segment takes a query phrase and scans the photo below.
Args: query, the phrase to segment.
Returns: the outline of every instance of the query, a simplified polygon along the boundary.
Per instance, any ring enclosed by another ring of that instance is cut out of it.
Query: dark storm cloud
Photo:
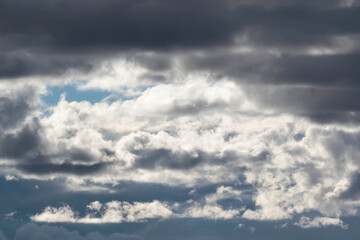
[[[70,57],[59,57],[44,55],[40,55],[27,52],[22,52],[14,54],[12,53],[0,53],[0,78],[14,78],[26,76],[47,75],[58,75],[63,73],[69,70],[78,70],[84,72],[90,71],[93,67],[92,63],[86,60],[80,59],[74,59]]]
[[[39,0],[28,1],[20,0],[1,0],[0,5],[0,32],[2,37],[16,41],[21,45],[26,45],[28,38],[31,46],[42,47],[43,50],[48,49],[95,50],[91,48],[114,49],[134,48],[145,49],[167,49],[172,48],[217,46],[231,43],[235,34],[244,29],[249,30],[251,41],[270,42],[276,44],[293,43],[302,45],[306,42],[326,39],[329,36],[336,34],[342,35],[360,32],[360,25],[357,19],[359,8],[339,8],[325,9],[329,6],[322,1],[316,1],[312,4],[298,4],[296,0],[290,4],[284,1],[278,1],[275,8],[265,8],[262,1],[253,2],[251,6],[238,3],[236,7],[229,7],[228,1],[212,0],[181,0],[121,0],[107,0],[103,1],[89,0],[72,1],[68,0],[43,1]],[[1,45],[10,46],[17,43],[5,43]]]
[[[245,28],[255,32],[251,40],[275,41],[278,45],[288,41],[302,44],[309,39],[318,39],[322,40],[333,34],[342,34],[359,33],[360,27],[357,18],[360,9],[354,8],[337,8],[329,10],[304,6],[288,5],[283,1],[274,9],[266,9],[260,4],[251,6],[241,5],[234,8],[229,7],[226,1],[182,0],[172,0],[168,1],[160,0],[125,0],[121,1],[111,0],[102,1],[88,0],[72,1],[66,0],[46,1],[36,0],[30,1],[18,0],[14,1],[2,0],[0,4],[0,32],[3,39],[11,39],[19,42],[20,46],[25,47],[27,42],[43,49],[66,49],[77,50],[98,47],[105,49],[119,48],[162,49],[177,47],[200,47],[229,44],[236,33]],[[5,43],[1,45],[10,46],[17,43]]]
[[[195,46],[212,45],[229,41],[233,31],[229,30],[226,8],[222,2],[213,0],[208,1],[200,0],[195,1],[185,0],[172,0],[168,1],[160,0],[151,0],[147,1],[139,0],[107,0],[103,1],[89,0],[72,1],[68,0],[43,1],[39,0],[28,1],[20,0],[13,1],[3,0],[0,3],[0,27],[2,35],[21,35],[37,39],[42,43],[46,42],[45,47],[77,50],[91,47],[116,48],[165,48],[177,46]]]
[[[0,0],[0,78],[13,78],[32,75],[59,75],[71,69],[75,69],[86,72],[96,68],[96,63],[102,55],[128,52],[131,48],[141,52],[128,58],[151,71],[142,78],[158,81],[167,80],[164,75],[153,73],[171,69],[172,65],[171,57],[180,52],[172,50],[186,49],[195,50],[200,49],[208,51],[203,63],[197,63],[196,59],[185,63],[199,69],[215,66],[213,70],[223,66],[219,74],[240,77],[249,74],[262,74],[262,77],[269,77],[271,82],[306,82],[310,84],[324,84],[343,81],[338,78],[345,77],[344,81],[350,84],[359,76],[357,71],[350,76],[346,76],[359,61],[357,54],[319,58],[301,57],[286,57],[268,62],[254,62],[252,56],[225,56],[215,59],[209,47],[230,47],[235,45],[234,36],[247,36],[246,44],[264,47],[295,48],[317,45],[329,45],[333,36],[345,36],[360,33],[360,9],[357,2],[351,7],[342,7],[343,1],[326,1],[322,0],[312,1],[270,1],[174,0],[107,0],[103,1],[89,0],[70,1],[66,0],[43,1],[39,0]],[[141,50],[149,50],[156,52],[166,50],[167,56],[142,54]],[[328,73],[320,70],[324,68],[331,69]]]

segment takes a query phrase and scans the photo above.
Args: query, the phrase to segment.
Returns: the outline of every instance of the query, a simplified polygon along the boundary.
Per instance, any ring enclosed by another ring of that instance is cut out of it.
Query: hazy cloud
[[[79,232],[75,231],[70,231],[63,227],[51,226],[44,225],[40,226],[32,223],[29,223],[17,229],[14,239],[18,240],[35,239],[47,239],[52,240],[59,239],[68,240],[72,239],[81,240],[93,240],[97,239],[102,240],[142,240],[143,238],[137,235],[129,235],[117,233],[113,234],[109,236],[104,236],[97,232],[91,232],[83,236]]]
[[[300,218],[300,220],[294,225],[296,225],[303,228],[315,228],[332,226],[336,226],[341,227],[341,228],[346,230],[348,227],[348,225],[344,225],[344,224],[341,220],[337,218],[321,217],[315,217],[314,220],[304,216]]]

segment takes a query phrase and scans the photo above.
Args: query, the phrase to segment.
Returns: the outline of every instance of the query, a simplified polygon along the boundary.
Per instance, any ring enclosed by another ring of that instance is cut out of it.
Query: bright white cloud
[[[31,216],[31,220],[38,222],[63,222],[100,224],[105,223],[138,222],[145,221],[149,219],[186,218],[224,219],[231,219],[236,217],[240,214],[240,209],[225,209],[218,205],[216,201],[206,201],[203,203],[197,202],[190,200],[184,203],[176,203],[170,206],[168,203],[155,200],[151,202],[135,202],[131,203],[127,202],[113,201],[103,204],[98,201],[92,202],[87,206],[88,213],[83,217],[80,217],[78,213],[70,208],[68,205],[59,208],[47,207],[41,213]],[[222,199],[221,197],[216,200]],[[213,197],[215,195],[209,195]]]
[[[55,222],[77,222],[77,215],[68,205],[61,207],[57,208],[51,207],[46,207],[43,212],[30,217],[32,221],[45,222],[50,222],[48,223]]]
[[[62,222],[85,223],[90,223],[94,224],[107,223],[135,222],[144,221],[148,219],[159,218],[168,218],[172,216],[173,214],[169,205],[155,200],[152,202],[136,202],[132,203],[115,201],[109,202],[103,205],[98,201],[90,203],[87,207],[92,212],[83,217],[79,217],[77,213],[72,210],[69,206],[65,206],[58,208],[50,207],[46,207],[43,212],[30,217],[33,221],[42,222]],[[101,216],[97,218],[96,213],[100,212]]]
[[[224,209],[218,205],[216,204],[205,204],[205,205],[195,202],[194,202],[191,207],[187,208],[185,212],[181,217],[194,218],[217,219],[232,219],[239,215],[240,211],[241,210],[235,209]]]

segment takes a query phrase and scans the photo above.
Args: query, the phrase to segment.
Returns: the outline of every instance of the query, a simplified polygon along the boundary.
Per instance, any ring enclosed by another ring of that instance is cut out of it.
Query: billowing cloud
[[[356,161],[358,153],[358,131],[339,125],[335,128],[320,125],[289,115],[280,115],[262,112],[262,105],[252,104],[245,94],[241,94],[242,88],[230,82],[219,82],[213,83],[199,79],[196,83],[193,79],[178,88],[176,94],[167,94],[175,87],[170,84],[161,84],[145,90],[140,97],[124,101],[92,103],[86,102],[67,102],[64,97],[51,110],[51,114],[43,117],[38,122],[35,129],[41,129],[34,132],[27,126],[7,139],[5,144],[17,146],[15,139],[27,139],[27,136],[36,136],[38,140],[27,141],[33,145],[21,144],[24,153],[17,151],[4,155],[17,161],[13,168],[8,164],[7,171],[20,177],[46,179],[56,177],[64,177],[76,183],[76,176],[93,183],[108,183],[117,184],[123,181],[158,183],[176,186],[203,186],[209,184],[249,184],[255,187],[249,198],[255,202],[255,209],[243,206],[232,209],[223,209],[216,201],[209,202],[210,196],[202,202],[196,201],[185,215],[196,217],[221,218],[225,219],[240,216],[247,219],[260,220],[269,220],[292,219],[295,215],[315,210],[326,216],[352,215],[356,213],[357,203],[344,200],[354,175],[358,172],[358,165]],[[195,117],[191,111],[178,111],[180,105],[193,106],[199,101],[208,101],[203,106],[197,107]],[[231,198],[242,200],[241,194],[237,196],[233,194]],[[215,91],[216,87],[220,87],[223,94]],[[3,152],[8,152],[13,148],[7,147]],[[219,102],[226,107],[217,107]]]

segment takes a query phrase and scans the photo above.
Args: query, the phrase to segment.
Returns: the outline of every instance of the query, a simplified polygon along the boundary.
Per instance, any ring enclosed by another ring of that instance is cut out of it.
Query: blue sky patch
[[[70,84],[72,85],[54,86],[48,87],[48,93],[42,97],[42,101],[47,105],[48,105],[52,106],[57,104],[60,98],[61,94],[65,93],[67,101],[71,102],[74,101],[79,102],[83,101],[87,101],[93,104],[101,101],[107,97],[111,95],[111,92],[102,90],[82,90],[78,89],[76,84]]]

